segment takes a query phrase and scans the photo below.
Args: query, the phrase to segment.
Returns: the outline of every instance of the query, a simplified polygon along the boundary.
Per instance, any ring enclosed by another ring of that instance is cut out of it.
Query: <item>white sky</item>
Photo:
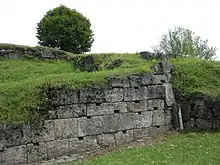
[[[218,0],[0,0],[0,43],[9,43],[33,46],[37,46],[36,29],[36,25],[48,10],[63,4],[70,8],[75,9],[90,19],[95,36],[95,41],[92,48],[92,53],[114,52],[131,53],[147,50],[151,50],[152,46],[158,43],[162,35],[175,26],[179,26],[190,29],[200,36],[204,39],[209,39],[209,46],[216,46],[218,49],[217,54],[219,54],[218,58],[220,59],[220,6]]]

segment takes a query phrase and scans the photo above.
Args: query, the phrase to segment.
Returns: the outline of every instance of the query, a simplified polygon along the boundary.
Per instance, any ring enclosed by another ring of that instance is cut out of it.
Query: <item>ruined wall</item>
[[[171,120],[172,116],[171,111],[171,105],[175,102],[172,89],[172,85],[169,82],[171,77],[170,74],[171,69],[168,65],[160,64],[155,67],[155,74],[148,74],[140,76],[129,76],[124,79],[115,78],[109,79],[107,86],[100,86],[82,89],[77,91],[67,88],[51,89],[48,104],[49,102],[51,108],[46,115],[46,119],[42,123],[34,124],[8,125],[2,125],[0,128],[0,165],[17,165],[29,163],[40,162],[44,160],[48,160],[66,155],[70,155],[84,153],[106,147],[116,146],[136,139],[150,136],[168,131],[172,128]]]
[[[186,130],[207,130],[220,131],[220,101],[209,98],[210,99],[205,99],[199,98],[201,99],[196,99],[191,101],[185,102],[183,102],[181,106],[182,110],[183,117],[184,127]]]

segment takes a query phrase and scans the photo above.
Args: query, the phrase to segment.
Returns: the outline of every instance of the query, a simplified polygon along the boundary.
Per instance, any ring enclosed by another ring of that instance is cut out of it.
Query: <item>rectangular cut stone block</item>
[[[28,163],[35,163],[45,160],[47,160],[47,154],[46,147],[46,143],[38,143],[37,145],[35,144],[28,144],[27,147],[27,151]]]
[[[147,103],[146,101],[141,101],[139,102],[127,102],[127,108],[129,112],[138,112],[147,111],[148,108]]]
[[[109,82],[112,87],[129,87],[130,86],[129,81],[129,79],[127,78],[122,79],[120,78],[112,78],[112,80],[111,78]]]
[[[103,125],[103,117],[101,116],[93,116],[89,119],[85,118],[86,117],[79,118],[78,129],[78,135],[80,136],[95,135],[100,134],[102,133]]]
[[[142,79],[142,77],[138,76],[129,76],[130,87],[139,87],[141,83]]]
[[[149,100],[147,101],[148,109],[149,110],[153,110],[151,111],[156,110],[164,110],[165,106],[164,108],[164,100],[161,100],[157,99],[155,100]]]
[[[156,110],[158,111],[153,111],[153,126],[158,126],[166,124],[165,123],[165,112],[164,111]]]
[[[134,139],[138,139],[148,137],[150,136],[150,129],[148,126],[147,128],[135,129],[133,130],[134,134]]]
[[[78,100],[82,103],[100,103],[104,102],[104,93],[103,89],[99,88],[87,88],[80,90],[80,100]]]
[[[134,130],[128,130],[124,131],[123,132],[121,131],[115,134],[116,145],[124,144],[134,140],[133,131]]]
[[[167,82],[168,81],[166,76],[165,74],[163,75],[159,75],[149,74],[147,75],[142,77],[141,85],[162,85],[162,84]]]
[[[125,88],[124,91],[124,101],[130,101],[143,100],[143,96],[144,92],[143,91],[141,92],[142,91],[138,88]]]
[[[118,102],[123,100],[124,98],[123,94],[124,92],[123,88],[115,88],[111,89],[108,89],[104,91],[104,96],[106,101],[109,102]]]
[[[148,86],[148,95],[150,99],[157,99],[159,98],[164,99],[166,96],[166,87],[163,85],[151,85],[153,86]]]
[[[127,106],[126,102],[116,102],[118,103],[113,103],[114,107],[114,111],[117,112],[117,111],[121,113],[125,113],[128,112],[127,107]]]
[[[115,146],[115,141],[114,134],[102,134],[97,136],[97,140],[98,144],[102,147],[111,147]]]
[[[22,146],[18,146],[7,148],[4,152],[4,159],[3,164],[6,163],[4,164],[11,165],[19,165],[26,164],[27,162],[27,153],[26,146],[24,145],[20,145]]]
[[[87,137],[83,137],[79,139],[80,138],[73,138],[69,139],[69,149],[71,150],[69,150],[71,154],[79,153],[80,152],[91,151],[96,149],[100,147],[98,146],[97,142],[97,139],[93,136],[85,136]]]
[[[71,105],[61,106],[57,108],[57,114],[58,118],[70,118],[77,117],[86,116],[86,105],[84,104],[75,104]]]
[[[55,135],[54,120],[45,120],[42,127],[41,125],[40,128],[36,125],[34,124],[31,125],[31,134],[29,141],[34,143],[41,142],[50,141],[55,139]]]
[[[172,129],[172,126],[170,125],[165,125],[163,126],[155,127],[151,127],[150,130],[150,136],[153,136],[161,134],[167,132]]]
[[[152,125],[152,120],[153,112],[151,111],[145,111],[140,114],[136,114],[135,116],[136,128],[143,128],[148,127]]]
[[[123,113],[125,114],[121,114],[121,120],[120,118],[121,122],[121,129],[124,130],[132,129],[136,128],[135,117],[135,115],[131,113]]]
[[[69,144],[68,139],[65,139],[61,140],[57,140],[49,142],[47,142],[47,152],[48,158],[49,160],[53,158],[62,157],[60,156],[68,155],[69,151]]]
[[[122,130],[121,115],[119,114],[115,114],[111,115],[104,115],[103,118],[103,133],[110,133],[117,132],[121,130]]]
[[[67,105],[71,104],[78,103],[78,96],[77,92],[72,89],[62,88],[58,89],[52,89],[51,93],[50,94],[51,96],[50,100],[52,105],[56,106],[61,105]]]
[[[55,137],[56,139],[60,139],[76,137],[78,136],[78,119],[76,118],[70,118],[68,119],[58,119],[54,121],[55,123]]]
[[[165,101],[167,106],[169,107],[173,106],[171,105],[176,102],[175,99],[173,91],[172,84],[164,84],[165,88],[165,95],[166,93]]]

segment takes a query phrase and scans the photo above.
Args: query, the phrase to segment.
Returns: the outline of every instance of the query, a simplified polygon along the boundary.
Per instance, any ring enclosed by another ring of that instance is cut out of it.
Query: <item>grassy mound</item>
[[[105,83],[106,78],[111,75],[118,75],[123,76],[127,74],[142,73],[151,72],[150,67],[156,64],[159,61],[155,60],[148,61],[143,60],[139,54],[95,54],[91,55],[69,55],[72,57],[67,60],[66,59],[46,60],[40,60],[36,58],[26,58],[18,59],[0,58],[0,123],[21,123],[29,121],[28,111],[39,108],[42,103],[42,99],[45,91],[48,87],[59,87],[65,85],[75,89],[93,85],[94,84]],[[175,71],[172,82],[173,84],[175,93],[178,98],[185,99],[190,98],[193,94],[198,93],[213,97],[220,97],[220,62],[189,58],[182,58],[180,59],[171,59],[171,63],[173,63],[175,67]],[[90,72],[85,71],[81,68],[87,57],[91,57],[92,63]],[[15,46],[16,50],[21,47],[21,49],[26,48],[21,46]],[[8,45],[4,45],[5,48],[11,49]]]
[[[167,138],[162,140],[160,139],[157,143],[150,146],[144,147],[138,147],[130,149],[123,149],[119,151],[106,154],[102,157],[92,159],[88,161],[81,163],[67,164],[70,165],[207,165],[209,164],[218,165],[220,161],[219,152],[220,154],[220,145],[219,147],[220,139],[220,133],[189,133],[187,134],[171,134],[166,137]]]

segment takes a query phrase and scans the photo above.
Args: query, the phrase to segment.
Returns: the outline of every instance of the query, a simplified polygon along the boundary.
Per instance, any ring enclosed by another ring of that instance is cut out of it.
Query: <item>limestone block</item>
[[[145,89],[143,86],[142,92],[139,88],[125,88],[124,91],[124,101],[130,101],[143,100],[143,94],[145,94],[144,88]]]
[[[58,119],[54,121],[55,123],[55,138],[58,139],[70,138],[77,137],[78,135],[78,119],[76,118],[70,118],[68,119]]]
[[[110,85],[113,87],[129,87],[130,86],[129,81],[129,79],[127,78],[122,79],[120,78],[113,78],[109,80]]]
[[[127,102],[127,108],[129,112],[138,112],[147,111],[148,107],[147,105],[147,101],[139,101],[137,102]]]
[[[167,79],[166,75],[159,75],[149,74],[142,77],[141,85],[162,85],[163,83],[167,83],[168,80]]]
[[[161,134],[167,132],[172,129],[172,126],[170,125],[162,125],[164,126],[160,126],[152,127],[150,129],[150,136],[153,136]]]
[[[108,114],[113,114],[114,112],[114,104],[112,103],[103,103],[99,105],[93,104],[88,104],[87,107],[87,116],[94,116]]]
[[[82,136],[93,135],[101,134],[102,133],[103,125],[103,117],[101,116],[92,116],[91,118],[87,118],[85,117],[79,118],[78,125],[78,136]]]
[[[199,118],[195,120],[195,124],[196,128],[200,129],[201,130],[208,130],[212,129],[212,123],[200,118]]]
[[[155,110],[164,110],[165,106],[164,108],[164,100],[156,99],[154,100],[147,100],[147,107],[148,105],[147,109],[152,111]]]
[[[114,134],[102,134],[97,136],[97,140],[98,144],[102,147],[111,147],[115,146],[115,141]]]
[[[117,112],[124,113],[128,112],[127,107],[127,106],[126,102],[115,102],[117,103],[113,103],[114,107],[114,112]]]
[[[213,109],[212,109],[214,116],[220,116],[220,101],[218,101],[213,104]]]
[[[142,79],[143,78],[139,76],[135,76],[131,75],[132,76],[129,76],[130,87],[139,87],[141,83]]]
[[[94,149],[100,148],[99,147],[97,143],[97,139],[93,136],[87,136],[85,137],[77,138],[73,138],[69,139],[69,152],[72,154],[82,152],[95,150]]]
[[[81,89],[80,92],[79,98],[80,97],[79,101],[82,103],[100,103],[104,102],[104,93],[103,89],[99,88],[84,88],[86,89]]]
[[[58,89],[53,89],[50,94],[51,95],[50,98],[51,104],[55,106],[64,105],[68,105],[76,103],[78,103],[78,96],[77,92],[72,89],[62,88]]]
[[[123,97],[124,89],[122,88],[115,88],[111,89],[106,89],[104,92],[104,96],[106,101],[109,102],[118,102],[123,100],[124,96]]]
[[[28,144],[27,147],[27,151],[28,163],[35,163],[45,160],[47,160],[47,154],[46,147],[46,143],[36,143],[38,144],[34,143],[36,144]]]
[[[150,136],[150,129],[148,126],[147,128],[135,129],[133,130],[134,134],[134,139],[138,139],[148,137]]]
[[[165,102],[168,107],[171,107],[173,103],[177,102],[175,101],[175,97],[173,91],[172,84],[164,84],[165,88],[165,94],[166,98],[165,96]]]
[[[152,118],[153,112],[151,111],[145,111],[140,114],[136,114],[135,116],[136,128],[143,128],[148,127],[152,125]]]
[[[122,114],[115,114],[111,115],[104,115],[103,118],[103,133],[110,133],[117,132],[121,130],[122,130],[121,115]]]
[[[125,114],[121,114],[120,121],[121,119],[121,129],[124,130],[132,129],[136,128],[135,115],[131,113],[123,113]]]
[[[84,104],[72,104],[74,105],[69,105],[61,106],[57,108],[57,114],[58,118],[69,118],[78,117],[85,116],[86,114],[86,105]]]
[[[164,99],[166,96],[166,89],[164,85],[150,85],[152,86],[148,86],[148,95],[150,99]]]
[[[126,131],[121,131],[115,134],[116,145],[124,144],[134,140],[133,131],[134,130],[124,130]]]
[[[3,164],[6,163],[4,164],[11,165],[19,165],[26,164],[27,162],[27,154],[26,145],[22,145],[18,146],[12,147],[6,149],[4,152],[4,157]]]
[[[62,139],[64,140],[59,140],[51,141],[46,143],[47,149],[47,153],[49,161],[50,159],[59,157],[64,155],[68,155],[69,151],[69,143],[68,139]]]
[[[156,110],[158,111],[153,111],[153,126],[158,126],[166,124],[165,123],[165,112],[160,110]]]

